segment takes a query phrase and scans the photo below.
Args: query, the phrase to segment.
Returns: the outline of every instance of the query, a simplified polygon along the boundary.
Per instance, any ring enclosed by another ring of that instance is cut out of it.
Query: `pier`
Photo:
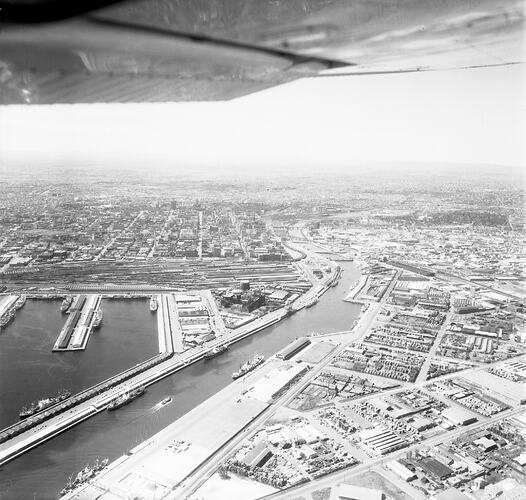
[[[100,307],[102,299],[101,295],[78,295],[75,298],[69,310],[69,315],[53,347],[53,351],[73,351],[85,349],[96,319],[96,312]]]
[[[14,295],[9,295],[7,296],[0,297],[0,330],[7,325],[14,319],[15,315],[15,311],[19,308],[18,303],[21,297]]]
[[[0,317],[1,317],[10,309],[14,306],[18,299],[18,295],[9,295],[0,298]]]
[[[157,310],[159,346],[159,353],[170,352],[182,353],[184,350],[182,332],[179,321],[176,303],[172,294],[162,294],[157,296],[158,309]]]

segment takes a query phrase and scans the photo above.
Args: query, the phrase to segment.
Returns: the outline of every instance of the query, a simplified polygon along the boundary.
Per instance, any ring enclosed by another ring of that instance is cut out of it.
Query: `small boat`
[[[152,296],[150,300],[150,305],[149,305],[151,313],[152,312],[156,312],[158,308],[158,304],[157,300],[155,296]]]
[[[163,399],[160,403],[162,406],[163,404],[163,406],[168,404],[172,402],[172,398],[171,397],[167,397]]]

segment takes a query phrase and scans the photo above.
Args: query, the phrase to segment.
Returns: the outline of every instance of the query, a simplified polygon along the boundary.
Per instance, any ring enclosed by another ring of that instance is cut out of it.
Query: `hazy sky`
[[[524,66],[511,67],[390,75],[305,79],[229,102],[205,103],[87,105],[0,107],[0,165],[7,166],[22,164],[143,166],[152,169],[157,165],[239,166],[292,165],[344,165],[362,162],[395,161],[429,161],[495,164],[525,166],[525,136]]]

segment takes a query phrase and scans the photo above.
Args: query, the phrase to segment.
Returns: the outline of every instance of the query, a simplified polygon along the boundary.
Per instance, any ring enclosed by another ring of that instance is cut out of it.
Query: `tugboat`
[[[243,376],[253,370],[258,366],[264,362],[264,356],[256,354],[253,359],[246,362],[240,367],[240,369],[232,374],[232,378],[235,380]]]
[[[29,417],[35,414],[48,408],[53,405],[63,401],[71,396],[70,391],[62,390],[57,396],[49,398],[42,399],[37,402],[33,402],[29,407],[23,407],[19,414],[20,419],[24,419]]]
[[[110,403],[108,407],[108,411],[114,411],[131,402],[145,393],[146,391],[145,387],[142,386],[134,390],[128,392],[120,396]]]
[[[203,356],[204,360],[208,360],[213,358],[227,351],[228,351],[228,345],[225,345],[221,346],[215,347],[208,351]]]
[[[73,297],[70,296],[66,296],[63,301],[61,305],[60,309],[62,313],[67,313],[73,301]]]
[[[158,304],[157,300],[155,296],[152,296],[150,300],[150,305],[149,305],[151,313],[152,312],[156,312],[158,308]]]
[[[20,295],[14,305],[15,309],[18,310],[22,308],[25,305],[26,301],[26,295]]]
[[[94,318],[93,328],[99,328],[102,322],[103,316],[103,314],[102,309],[99,308],[95,313],[95,320]]]

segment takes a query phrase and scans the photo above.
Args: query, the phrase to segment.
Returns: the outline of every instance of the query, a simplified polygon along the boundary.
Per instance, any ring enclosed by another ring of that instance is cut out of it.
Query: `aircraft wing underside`
[[[36,104],[90,102],[149,102],[227,100],[299,78],[334,72],[354,74],[519,63],[524,60],[524,2],[501,0],[130,0],[113,2],[64,2],[60,0],[0,0],[0,104]]]

